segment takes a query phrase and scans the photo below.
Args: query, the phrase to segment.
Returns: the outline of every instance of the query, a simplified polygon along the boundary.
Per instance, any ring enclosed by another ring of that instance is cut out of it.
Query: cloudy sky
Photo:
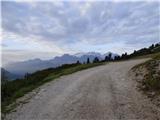
[[[52,58],[57,55],[61,55],[65,53],[73,54],[79,52],[87,52],[92,51],[104,53],[111,51],[120,54],[126,51],[130,53],[135,49],[148,46],[153,43],[156,43],[160,41],[160,22],[160,14],[159,12],[160,8],[160,4],[158,1],[150,2],[145,1],[129,2],[115,2],[111,1],[107,2],[102,1],[100,2],[93,1],[83,2],[69,2],[65,1],[57,2],[13,2],[14,1],[6,2],[1,2],[2,26],[2,57],[3,63],[5,63],[30,59],[37,58],[45,59]]]

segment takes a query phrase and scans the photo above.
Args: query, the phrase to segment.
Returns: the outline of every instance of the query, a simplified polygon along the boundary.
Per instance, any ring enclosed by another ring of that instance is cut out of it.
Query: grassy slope
[[[145,55],[141,56],[137,56],[131,59],[135,59],[148,58],[152,58],[152,60],[155,56],[159,56],[160,52],[157,53],[156,53]]]
[[[146,86],[146,90],[156,91],[160,91],[160,72],[158,67],[160,62],[160,53],[154,56],[153,57],[151,60],[147,61],[144,65],[146,68],[148,72],[145,76],[144,80],[145,79],[143,84]]]
[[[90,64],[84,64],[70,68],[66,69],[56,73],[52,73],[43,80],[45,81],[49,81],[54,79],[63,75],[67,75],[78,71],[93,67],[104,64],[105,63],[94,63]]]
[[[137,65],[133,68],[134,70],[138,69],[142,71],[143,73],[143,80],[141,82],[140,88],[146,93],[154,92],[155,94],[159,95],[160,93],[160,72],[158,67],[160,63],[160,51],[159,53],[148,55],[140,58],[142,58],[151,57],[152,59],[145,62],[141,64]],[[144,70],[145,68],[146,72],[145,74],[143,70]]]
[[[41,71],[36,72],[31,78],[27,79],[14,81],[7,83],[7,85],[1,87],[5,87],[5,92],[11,93],[11,95],[7,97],[3,100],[2,101],[1,107],[2,109],[2,113],[6,113],[12,110],[15,106],[16,105],[10,105],[13,107],[8,107],[10,104],[15,102],[18,98],[23,96],[27,93],[40,86],[47,82],[51,81],[61,76],[70,74],[81,70],[105,64],[106,63],[89,63],[91,64],[87,64],[73,65],[73,66],[71,65],[67,67],[59,68],[55,70],[49,69]],[[31,79],[32,78],[34,79]]]

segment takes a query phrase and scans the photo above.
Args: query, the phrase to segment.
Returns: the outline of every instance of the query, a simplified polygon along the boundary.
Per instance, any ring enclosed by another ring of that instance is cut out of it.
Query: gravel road
[[[89,69],[77,72],[73,74],[61,77],[56,80],[46,84],[40,87],[39,92],[37,93],[26,103],[17,107],[16,111],[11,113],[6,116],[5,120],[67,120],[126,120],[156,120],[160,119],[160,109],[154,105],[140,92],[136,88],[136,81],[132,80],[132,76],[129,70],[135,65],[145,61],[147,59],[141,59],[137,60],[134,60],[119,62],[110,63],[105,65],[96,67]]]

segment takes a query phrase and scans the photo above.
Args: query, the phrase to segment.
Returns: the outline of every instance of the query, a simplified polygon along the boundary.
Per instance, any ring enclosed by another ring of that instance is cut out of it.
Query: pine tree
[[[87,64],[91,63],[90,62],[89,58],[87,58]]]
[[[99,62],[99,61],[98,57],[95,57],[93,61],[95,63]]]
[[[79,60],[77,60],[76,64],[80,64]]]
[[[152,44],[149,48],[149,49],[153,49],[154,48],[154,44]]]
[[[112,61],[112,54],[110,52],[108,56],[110,61],[111,59]]]
[[[109,61],[109,57],[107,55],[105,58],[105,61]]]

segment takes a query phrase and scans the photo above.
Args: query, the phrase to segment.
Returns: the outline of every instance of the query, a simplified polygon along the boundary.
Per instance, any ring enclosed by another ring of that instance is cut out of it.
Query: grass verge
[[[158,57],[160,54],[160,52],[156,53],[154,53],[146,55],[138,56],[131,58],[133,59],[137,59],[150,58],[154,59],[154,57]]]
[[[143,76],[143,80],[140,81],[140,86],[139,88],[145,92],[145,93],[149,95],[150,93],[154,95],[153,96],[159,95],[160,93],[160,67],[159,69],[160,65],[160,53],[156,53],[158,54],[149,55],[153,58],[152,59],[145,62],[141,64],[137,65],[134,67],[132,68],[136,71],[137,69],[137,74],[141,73],[139,72],[143,73],[140,75]]]

